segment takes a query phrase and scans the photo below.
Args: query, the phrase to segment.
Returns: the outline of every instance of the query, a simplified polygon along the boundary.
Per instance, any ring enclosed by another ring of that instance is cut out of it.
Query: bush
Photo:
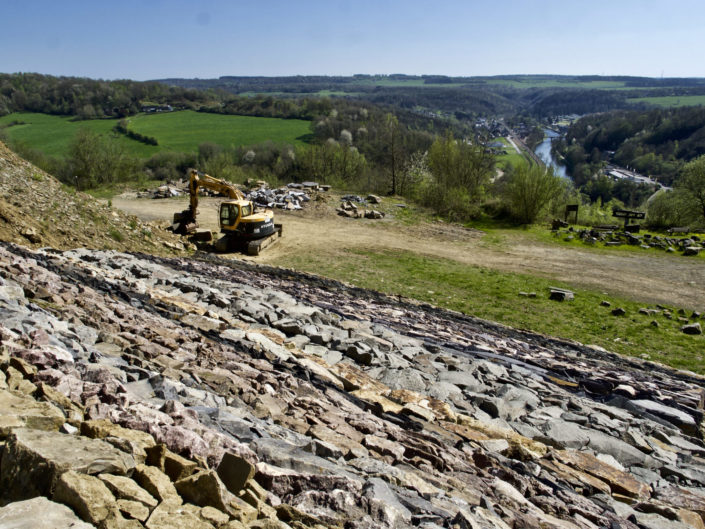
[[[557,198],[562,194],[564,187],[564,180],[555,174],[553,169],[539,166],[534,164],[522,163],[506,176],[508,180],[504,188],[504,195],[513,217],[518,221],[524,224],[532,224],[551,201]]]
[[[662,191],[652,198],[648,205],[648,213],[646,221],[647,226],[654,229],[666,229],[672,227],[688,226],[692,224],[697,220],[697,216],[689,205],[687,195],[678,189],[673,191]]]

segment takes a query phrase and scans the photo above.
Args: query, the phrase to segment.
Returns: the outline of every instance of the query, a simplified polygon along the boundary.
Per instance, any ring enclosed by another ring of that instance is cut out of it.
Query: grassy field
[[[689,106],[698,106],[705,105],[705,95],[693,95],[691,96],[672,96],[654,97],[632,98],[628,99],[629,102],[634,103],[645,103],[663,108]]]
[[[183,111],[152,115],[139,115],[128,120],[129,128],[139,133],[157,138],[162,149],[178,151],[195,151],[200,143],[207,141],[226,146],[245,145],[264,142],[269,140],[275,143],[283,143],[302,144],[305,136],[310,133],[310,122],[304,120],[243,116],[237,116],[201,113],[190,111]]]
[[[550,77],[544,78],[537,76],[529,76],[514,79],[496,78],[491,78],[483,79],[486,84],[496,84],[509,86],[515,88],[551,88],[555,87],[570,88],[601,89],[620,89],[625,87],[624,81],[609,81],[605,80],[593,81],[582,81],[570,78],[562,79]]]
[[[200,143],[211,142],[226,146],[254,144],[270,140],[276,143],[302,144],[305,137],[310,131],[308,121],[244,116],[233,116],[182,111],[169,113],[142,115],[129,118],[129,128],[144,135],[157,137],[159,146],[146,145],[121,135],[113,135],[112,130],[118,120],[71,121],[68,117],[29,113],[15,113],[0,118],[0,127],[18,121],[23,123],[5,128],[4,132],[13,140],[20,141],[51,156],[61,156],[65,155],[74,136],[80,128],[85,127],[101,134],[108,134],[123,145],[131,154],[145,158],[162,150],[172,151],[195,152]]]
[[[15,113],[0,117],[0,127],[16,121],[24,123],[5,128],[4,132],[14,141],[20,141],[51,156],[61,156],[65,155],[74,136],[79,129],[86,128],[101,134],[110,134],[118,120],[101,120],[73,121],[69,118],[65,117],[34,113]],[[134,154],[147,157],[160,149],[140,143],[123,136],[119,136],[115,139]]]
[[[515,167],[522,163],[527,158],[522,154],[517,153],[513,146],[509,142],[507,139],[502,137],[494,141],[502,141],[505,145],[505,149],[504,154],[499,155],[496,157],[497,167],[504,167],[509,163]]]
[[[378,78],[373,78],[371,79],[365,79],[353,80],[348,83],[348,86],[372,86],[389,87],[391,88],[398,87],[456,87],[467,83],[464,82],[444,83],[427,83],[422,79],[400,79]]]
[[[639,314],[639,308],[648,308],[645,304],[580,288],[553,280],[526,275],[509,273],[420,255],[404,251],[347,251],[343,258],[334,259],[322,254],[293,254],[283,257],[278,264],[335,278],[363,287],[415,299],[509,325],[513,327],[572,339],[629,355],[634,355],[701,373],[705,372],[704,354],[705,337],[684,335],[680,330],[681,322],[674,306],[673,320],[660,315]],[[575,292],[575,300],[561,303],[547,299],[549,286],[566,288]],[[626,316],[612,316],[611,309],[621,306],[626,312]],[[518,292],[536,292],[536,298],[521,296]],[[611,307],[601,306],[603,300],[610,302]],[[658,328],[651,322],[658,321]]]

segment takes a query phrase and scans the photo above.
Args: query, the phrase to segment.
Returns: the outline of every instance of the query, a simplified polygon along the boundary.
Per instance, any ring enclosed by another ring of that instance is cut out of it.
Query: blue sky
[[[171,77],[206,78],[228,75],[332,75],[408,73],[413,74],[480,75],[519,74],[577,74],[705,77],[705,0],[561,0],[468,0],[432,1],[410,0],[262,0],[258,1],[192,0],[91,0],[0,0],[0,73],[28,72],[110,79],[127,78],[141,80]]]

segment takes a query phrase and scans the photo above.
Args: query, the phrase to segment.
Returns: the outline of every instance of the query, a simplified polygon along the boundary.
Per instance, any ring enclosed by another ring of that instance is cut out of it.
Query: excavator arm
[[[204,173],[200,173],[194,169],[190,170],[189,184],[189,189],[190,201],[189,210],[194,221],[197,215],[198,199],[198,191],[199,187],[204,187],[222,194],[227,195],[230,199],[239,200],[245,200],[245,196],[232,184],[222,179],[218,179]]]

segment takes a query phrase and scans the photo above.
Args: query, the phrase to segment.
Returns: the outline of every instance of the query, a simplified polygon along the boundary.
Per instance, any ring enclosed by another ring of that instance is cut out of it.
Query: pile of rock
[[[373,204],[377,204],[381,203],[381,199],[375,195],[368,195],[366,199],[363,198],[357,195],[346,195],[341,198],[341,204],[336,210],[338,215],[350,218],[382,219],[386,216],[385,213],[372,209],[368,210],[366,207],[360,208],[357,204],[365,206],[369,203]]]
[[[572,240],[576,237],[589,244],[601,243],[607,246],[618,246],[624,244],[639,246],[645,249],[655,248],[671,252],[681,251],[685,255],[697,255],[705,248],[705,244],[698,235],[687,237],[677,237],[646,234],[641,235],[629,232],[610,229],[599,229],[595,228],[575,230],[572,226],[564,230],[554,228],[553,233],[555,237],[562,237],[566,240]]]
[[[258,205],[269,208],[277,208],[290,211],[301,210],[306,203],[310,202],[315,193],[328,191],[331,186],[327,185],[320,185],[314,182],[305,182],[301,183],[291,183],[286,186],[275,189],[270,189],[266,183],[262,183],[258,188],[252,190],[247,194],[247,198]]]
[[[103,527],[339,527],[360,528],[387,527],[575,528],[618,527],[625,529],[702,527],[705,514],[705,445],[702,441],[701,377],[518,331],[426,306],[413,305],[304,274],[220,260],[164,259],[102,251],[32,251],[4,244],[0,248],[0,336],[2,340],[0,428],[4,446],[0,463],[0,502],[0,524],[31,509],[50,506],[57,516],[70,516],[63,503],[85,522]]]
[[[176,182],[170,182],[155,189],[142,191],[137,193],[137,198],[142,198],[161,199],[177,197],[188,193],[188,183],[183,181]]]

